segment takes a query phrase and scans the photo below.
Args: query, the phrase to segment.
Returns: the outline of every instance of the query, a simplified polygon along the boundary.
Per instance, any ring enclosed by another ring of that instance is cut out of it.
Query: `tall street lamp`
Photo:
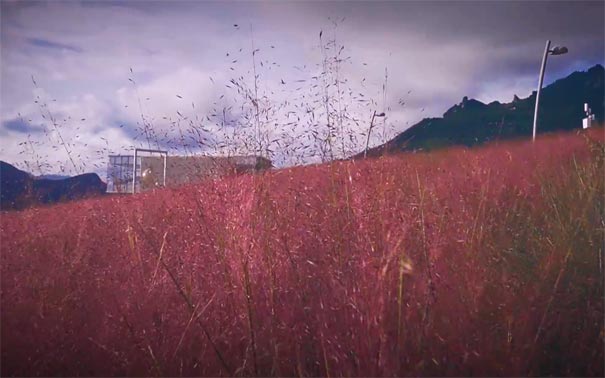
[[[376,117],[385,117],[385,113],[384,112],[379,114],[376,113],[376,111],[374,111],[371,120],[370,125],[367,136],[366,146],[364,152],[364,159],[365,157],[366,159],[369,146],[370,136],[372,130],[374,126],[373,122]]]
[[[534,119],[533,124],[533,136],[532,141],[535,141],[536,135],[538,115],[539,101],[541,91],[542,87],[547,57],[549,54],[554,55],[561,55],[567,53],[568,51],[567,47],[562,46],[558,46],[550,49],[551,40],[547,40],[542,62],[540,72],[539,81],[536,98],[535,107]]]

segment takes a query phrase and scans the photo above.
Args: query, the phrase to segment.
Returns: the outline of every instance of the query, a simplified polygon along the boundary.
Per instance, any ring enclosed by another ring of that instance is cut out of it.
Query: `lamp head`
[[[555,47],[549,51],[551,55],[559,55],[566,54],[568,51],[567,47],[563,46],[558,46],[556,47]]]

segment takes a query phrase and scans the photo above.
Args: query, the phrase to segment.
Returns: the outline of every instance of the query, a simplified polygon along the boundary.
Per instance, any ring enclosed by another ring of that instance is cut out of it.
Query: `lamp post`
[[[366,159],[369,146],[370,136],[372,130],[374,126],[374,121],[375,117],[385,117],[385,113],[384,112],[379,114],[376,113],[376,111],[374,111],[372,116],[368,132],[366,144],[364,152],[364,159],[365,157]]]
[[[539,101],[544,75],[547,58],[548,54],[555,55],[561,55],[567,53],[568,51],[567,47],[561,46],[563,47],[558,46],[550,49],[551,40],[547,40],[544,53],[540,71],[539,82],[536,97],[534,118],[533,125],[533,136],[532,141],[535,141],[537,128],[538,113],[539,105]]]

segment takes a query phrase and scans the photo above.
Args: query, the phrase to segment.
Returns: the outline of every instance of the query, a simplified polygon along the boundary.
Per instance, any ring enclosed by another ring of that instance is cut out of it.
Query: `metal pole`
[[[137,150],[135,147],[134,153],[133,172],[132,192],[132,194],[135,194],[135,190],[136,174],[137,156]]]
[[[370,126],[368,132],[365,150],[364,151],[364,158],[368,157],[367,156],[368,148],[369,147],[370,135],[373,127],[373,123],[376,115],[376,111],[374,111],[372,116]]]
[[[537,128],[538,116],[539,102],[541,90],[543,82],[544,75],[547,58],[549,52],[551,41],[547,40],[544,53],[540,71],[539,82],[536,96],[535,109],[533,125],[533,134],[532,141],[535,141]]]
[[[163,179],[163,187],[166,187],[166,180],[167,162],[167,153],[165,153],[164,156]]]

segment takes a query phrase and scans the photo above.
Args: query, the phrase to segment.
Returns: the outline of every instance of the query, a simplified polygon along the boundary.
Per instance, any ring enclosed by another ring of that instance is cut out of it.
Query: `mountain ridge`
[[[18,210],[39,204],[50,204],[59,202],[75,200],[105,194],[107,186],[96,173],[87,173],[71,177],[60,179],[54,178],[39,178],[19,169],[4,161],[0,161],[0,210]]]
[[[460,145],[470,147],[491,141],[532,135],[533,119],[536,93],[534,90],[527,98],[520,98],[515,94],[511,102],[505,103],[494,101],[487,104],[475,99],[469,99],[466,95],[460,103],[452,106],[441,117],[425,118],[384,144],[368,149],[367,156],[373,157],[405,151],[427,151],[452,146]],[[537,133],[540,133],[581,128],[584,115],[583,104],[588,103],[598,123],[603,123],[605,108],[605,69],[600,63],[584,71],[576,71],[565,77],[557,80],[542,89]],[[363,158],[364,152],[354,155],[353,159]]]

